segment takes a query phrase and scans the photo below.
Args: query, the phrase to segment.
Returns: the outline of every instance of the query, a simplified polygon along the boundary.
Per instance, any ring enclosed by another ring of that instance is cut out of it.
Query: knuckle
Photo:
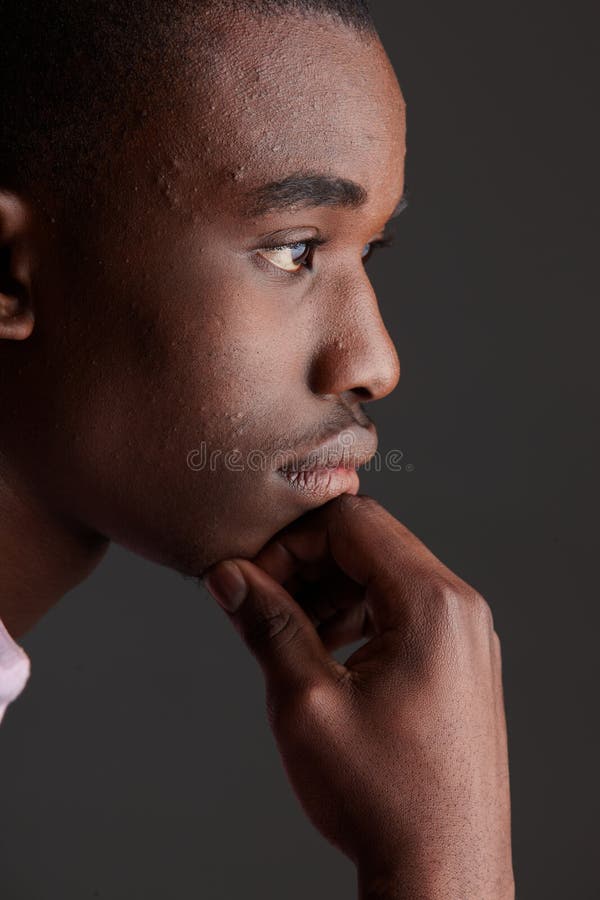
[[[454,583],[447,578],[441,575],[436,575],[430,584],[430,603],[429,612],[434,621],[452,623],[461,617],[462,609],[462,598]]]
[[[297,708],[301,709],[311,718],[327,717],[328,712],[331,708],[332,699],[330,687],[322,682],[308,682],[297,689],[295,697],[295,703]]]
[[[494,625],[492,612],[490,606],[480,593],[468,586],[465,586],[464,597],[464,602],[467,610],[475,624],[481,626],[483,630],[493,632]]]
[[[488,603],[477,591],[458,579],[443,575],[436,575],[430,585],[430,602],[428,606],[427,615],[431,622],[442,630],[455,632],[463,626],[466,620],[489,631],[493,631],[493,619],[491,610]]]
[[[411,664],[412,669],[423,677],[438,677],[441,671],[446,672],[453,671],[464,662],[465,653],[484,644],[489,647],[494,632],[492,615],[489,605],[478,592],[449,571],[439,570],[434,572],[421,570],[413,595],[414,599],[407,622],[408,627],[403,629],[403,650],[405,659]]]
[[[306,735],[310,739],[315,727],[322,729],[333,723],[337,700],[330,684],[309,680],[283,692],[276,690],[269,694],[267,704],[269,722],[277,733],[284,734]]]
[[[302,629],[302,624],[295,619],[290,611],[279,611],[265,612],[255,618],[246,625],[245,632],[248,643],[252,646],[258,647],[265,644],[283,646],[296,638]]]

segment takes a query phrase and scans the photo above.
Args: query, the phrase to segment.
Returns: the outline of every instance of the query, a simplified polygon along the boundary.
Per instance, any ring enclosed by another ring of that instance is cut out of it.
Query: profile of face
[[[332,481],[321,496],[301,489],[277,467],[244,463],[292,451],[301,456],[346,429],[356,438],[357,458],[374,452],[374,434],[361,404],[383,397],[395,387],[400,372],[397,355],[383,323],[364,263],[403,197],[405,141],[404,103],[394,72],[379,41],[324,16],[304,17],[282,13],[265,23],[253,18],[223,32],[209,68],[191,66],[169,86],[169,104],[142,110],[139,121],[114,149],[102,187],[77,215],[40,217],[35,226],[35,262],[30,283],[35,322],[24,340],[3,341],[3,367],[11,385],[11,425],[2,450],[22,475],[57,513],[185,574],[198,575],[220,558],[254,555],[278,530],[348,486]]]

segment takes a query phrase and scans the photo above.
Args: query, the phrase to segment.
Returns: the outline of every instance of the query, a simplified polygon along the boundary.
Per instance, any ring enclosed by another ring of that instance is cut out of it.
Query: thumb
[[[262,667],[267,680],[276,682],[280,687],[282,682],[291,687],[332,678],[339,665],[328,653],[310,619],[287,591],[262,569],[248,560],[236,559],[218,563],[204,577],[204,584],[227,613],[245,642]]]

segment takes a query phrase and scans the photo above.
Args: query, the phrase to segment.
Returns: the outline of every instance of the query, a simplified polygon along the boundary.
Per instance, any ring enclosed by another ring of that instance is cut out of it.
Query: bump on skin
[[[110,3],[92,0],[3,0],[0,9],[0,108],[3,112],[0,133],[0,182],[6,189],[34,191],[34,183],[42,184],[50,173],[61,192],[76,192],[82,180],[88,183],[100,177],[104,155],[149,116],[169,70],[173,79],[179,78],[189,42],[200,43],[209,56],[241,15],[270,18],[290,12],[309,17],[319,14],[337,19],[360,33],[375,31],[365,0],[204,0],[116,0]],[[176,204],[167,182],[163,186],[167,200]]]

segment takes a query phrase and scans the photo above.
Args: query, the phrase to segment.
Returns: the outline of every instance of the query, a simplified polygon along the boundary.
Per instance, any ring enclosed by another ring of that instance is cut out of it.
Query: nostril
[[[24,293],[22,288],[18,280],[12,277],[11,272],[11,247],[0,247],[0,293],[19,299],[23,299]]]
[[[357,398],[360,402],[367,401],[373,399],[373,395],[371,391],[367,388],[363,387],[357,387],[352,389],[352,392]]]

